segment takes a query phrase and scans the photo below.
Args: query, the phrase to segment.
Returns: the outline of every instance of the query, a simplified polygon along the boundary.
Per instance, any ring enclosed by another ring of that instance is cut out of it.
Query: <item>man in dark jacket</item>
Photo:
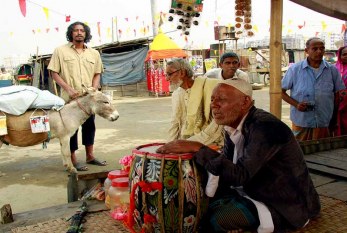
[[[233,229],[254,230],[261,232],[283,232],[304,227],[310,220],[320,213],[320,201],[309,174],[301,149],[290,128],[281,121],[271,114],[255,107],[252,97],[252,86],[244,80],[236,79],[228,79],[217,85],[213,92],[211,99],[211,107],[214,118],[217,124],[224,125],[225,132],[225,145],[221,154],[197,142],[178,140],[170,142],[159,148],[157,152],[162,153],[181,153],[190,152],[195,153],[194,158],[197,164],[205,168],[208,174],[208,181],[204,192],[211,197],[206,219],[202,224],[209,223],[201,229],[205,232],[226,232]]]

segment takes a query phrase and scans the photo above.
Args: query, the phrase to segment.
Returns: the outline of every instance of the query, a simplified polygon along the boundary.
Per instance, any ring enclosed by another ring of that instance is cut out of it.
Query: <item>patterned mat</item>
[[[347,233],[347,203],[343,201],[324,196],[320,196],[322,209],[320,217],[310,221],[310,223],[303,229],[292,233]],[[128,233],[129,231],[125,228],[121,222],[112,219],[109,215],[108,211],[101,211],[103,212],[91,213],[86,216],[86,221],[83,226],[85,233],[105,232],[122,233]],[[69,226],[69,222],[62,218],[60,218],[28,226],[12,229],[12,233],[42,233],[46,232],[65,233]]]
[[[86,215],[85,219],[87,221],[83,224],[83,228],[85,233],[111,233],[109,232],[116,233],[128,233],[129,231],[124,227],[122,223],[111,218],[108,211],[104,211],[100,212],[92,213]],[[59,233],[66,233],[70,225],[70,222],[63,218],[59,218],[57,219],[51,220],[33,225],[23,227],[19,227],[11,230],[14,233],[46,233],[50,232]]]
[[[321,213],[319,217],[310,221],[308,225],[302,230],[295,231],[295,233],[347,233],[347,203],[343,201],[320,195],[321,205]]]

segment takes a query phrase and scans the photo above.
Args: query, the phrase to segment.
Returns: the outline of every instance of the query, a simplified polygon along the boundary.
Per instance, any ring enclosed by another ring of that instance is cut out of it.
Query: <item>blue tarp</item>
[[[101,58],[105,69],[102,75],[101,81],[102,85],[113,86],[121,85],[130,84],[136,83],[145,79],[146,77],[144,66],[144,62],[148,51],[148,46],[135,50],[126,52],[106,54],[106,53],[101,54]]]

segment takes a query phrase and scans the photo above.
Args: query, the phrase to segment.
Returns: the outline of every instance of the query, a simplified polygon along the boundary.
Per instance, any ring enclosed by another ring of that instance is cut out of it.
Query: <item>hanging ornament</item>
[[[194,19],[194,18],[198,18],[200,16],[200,12],[202,12],[203,5],[202,0],[187,1],[185,0],[172,0],[171,3],[171,8],[168,13],[168,21],[173,22],[176,17],[177,21],[177,25],[176,28],[183,31],[182,32],[186,35],[190,34],[188,30],[186,29],[190,29],[192,24],[197,26],[199,24],[198,19]]]
[[[252,23],[252,11],[251,0],[235,0],[235,36],[238,38],[245,36],[249,37],[254,36],[253,28]]]

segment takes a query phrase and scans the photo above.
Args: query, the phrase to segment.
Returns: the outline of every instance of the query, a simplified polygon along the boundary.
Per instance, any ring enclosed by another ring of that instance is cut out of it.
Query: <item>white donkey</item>
[[[96,114],[110,121],[114,121],[119,118],[119,114],[115,107],[111,105],[109,98],[101,92],[97,91],[93,88],[88,88],[83,96],[69,102],[58,111],[50,110],[48,112],[50,128],[50,139],[57,138],[60,140],[63,163],[69,172],[76,173],[77,171],[73,165],[71,160],[70,143],[70,138],[76,131],[92,114]],[[17,139],[11,135],[9,130],[9,134],[4,136],[0,136],[0,148],[3,142],[17,146],[24,146],[17,140],[26,140],[22,137],[29,136],[34,137],[43,133],[35,134],[25,135],[21,134],[21,137]],[[30,128],[29,119],[25,119],[26,128]],[[31,146],[42,142],[42,140],[35,143],[26,146]]]

